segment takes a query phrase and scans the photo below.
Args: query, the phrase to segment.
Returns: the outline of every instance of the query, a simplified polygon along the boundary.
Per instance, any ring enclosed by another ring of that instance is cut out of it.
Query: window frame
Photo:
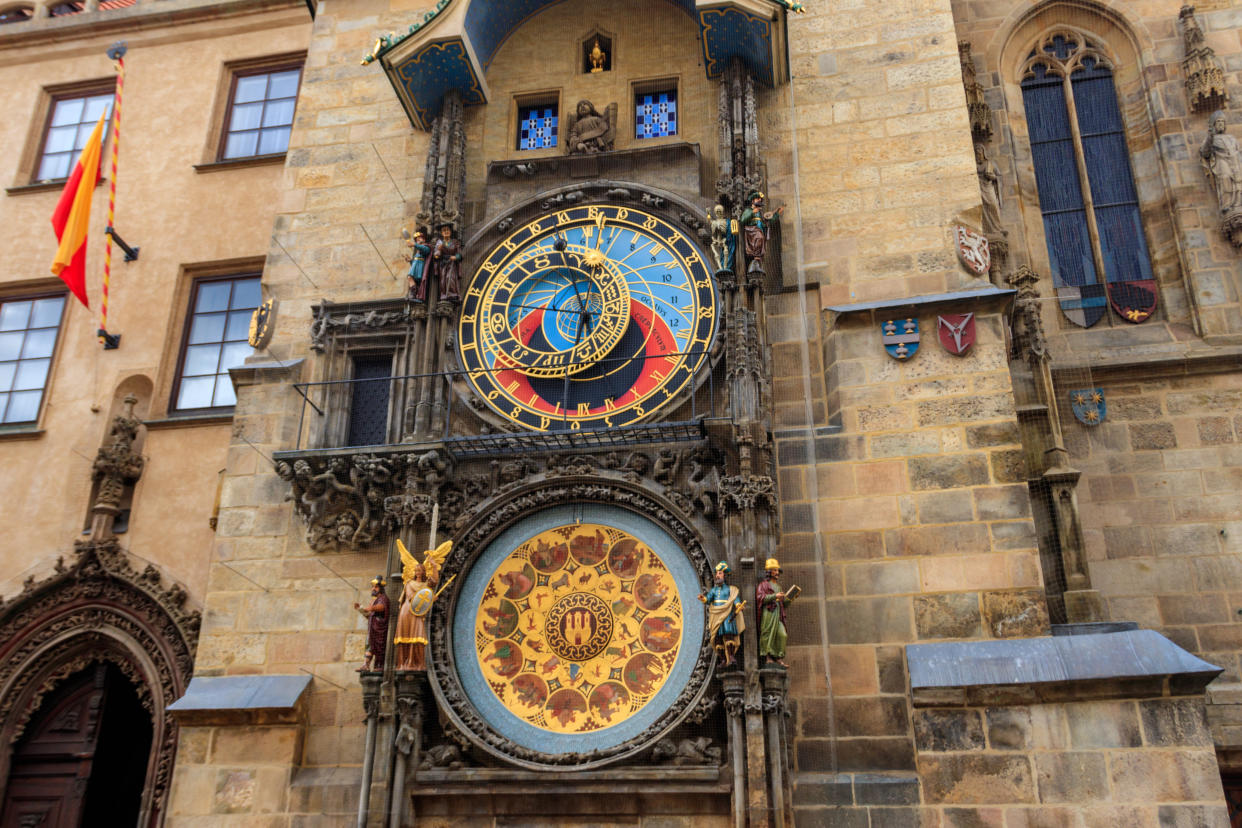
[[[58,363],[66,321],[69,314],[71,294],[66,290],[49,286],[41,290],[15,292],[7,294],[0,294],[0,306],[11,303],[60,297],[63,301],[60,318],[56,327],[55,341],[49,359],[48,371],[41,389],[42,394],[34,419],[8,423],[0,421],[0,435],[36,431],[41,427],[53,383],[54,369]],[[4,410],[0,410],[0,417],[4,415]],[[29,331],[29,327],[21,330]]]
[[[655,142],[663,140],[681,140],[682,133],[680,105],[681,101],[680,88],[680,78],[676,76],[665,76],[656,78],[634,81],[630,85],[630,111],[633,115],[633,127],[629,138],[637,146],[648,146]],[[676,117],[677,128],[674,133],[667,135],[644,137],[638,135],[637,110],[637,99],[640,94],[655,94],[672,91],[678,109]]]
[[[235,405],[221,406],[179,407],[177,403],[184,377],[185,361],[189,345],[189,338],[194,320],[199,288],[203,284],[215,282],[231,282],[246,279],[258,279],[260,283],[260,301],[262,301],[262,270],[243,270],[224,273],[206,274],[193,277],[189,283],[180,339],[176,359],[167,412],[170,417],[186,417],[223,415],[230,413],[235,409]],[[225,314],[229,313],[232,309],[226,309]],[[224,340],[219,343],[223,348]]]
[[[1025,103],[1027,83],[1035,77],[1035,66],[1044,65],[1047,77],[1060,77],[1060,95],[1069,129],[1074,163],[1073,173],[1080,193],[1095,278],[1093,283],[1105,287],[1134,279],[1110,280],[1104,241],[1100,230],[1093,181],[1107,176],[1105,171],[1097,169],[1093,180],[1075,92],[1075,73],[1090,70],[1085,61],[1094,60],[1094,67],[1107,71],[1119,118],[1119,136],[1124,148],[1124,159],[1133,193],[1133,208],[1137,217],[1148,272],[1141,278],[1155,280],[1156,267],[1152,257],[1148,229],[1142,215],[1142,201],[1139,193],[1122,101],[1119,94],[1116,61],[1087,33],[1071,27],[1055,27],[1042,32],[1032,47],[1033,53],[1023,63],[1018,75],[1018,85]],[[1049,244],[1042,200],[1039,196],[1039,172],[1034,163],[1033,141],[1028,116],[1027,143],[1032,155],[1032,171],[1036,180],[1036,204],[1044,229],[1044,240],[1051,269],[1054,256]],[[1045,49],[1059,37],[1076,39],[1076,48],[1063,59]],[[1050,271],[1051,278],[1058,282],[1058,274]],[[1106,313],[1111,327],[1113,314]]]
[[[559,90],[545,90],[515,95],[512,100],[512,122],[511,122],[509,151],[519,158],[538,157],[542,155],[561,154],[564,148],[562,95]],[[552,106],[556,108],[557,130],[555,143],[549,146],[525,149],[521,147],[521,113],[524,108],[540,107],[538,106]]]
[[[87,81],[66,86],[47,88],[43,90],[42,112],[38,121],[40,125],[34,144],[35,148],[29,164],[29,171],[26,177],[27,184],[37,186],[64,183],[72,173],[75,156],[65,176],[53,179],[41,179],[37,177],[41,167],[57,104],[63,101],[78,98],[86,98],[107,94],[115,95],[116,82],[115,78]],[[112,117],[106,120],[100,148],[106,150],[111,137]],[[105,168],[101,162],[100,171],[100,179],[104,176]]]
[[[296,69],[298,73],[298,88],[294,100],[294,112],[289,124],[291,139],[293,126],[297,116],[297,104],[304,86],[305,64],[305,53],[294,55],[284,55],[260,60],[226,64],[225,69],[229,76],[226,84],[219,129],[215,139],[215,149],[211,161],[220,164],[241,164],[282,159],[288,154],[288,145],[280,152],[229,157],[225,156],[233,115],[235,94],[239,78],[267,75]]]

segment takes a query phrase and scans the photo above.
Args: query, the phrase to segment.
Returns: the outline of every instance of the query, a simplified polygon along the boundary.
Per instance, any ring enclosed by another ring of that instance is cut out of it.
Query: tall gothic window
[[[1053,278],[1066,316],[1086,328],[1103,318],[1109,303],[1129,322],[1143,321],[1155,307],[1155,286],[1110,63],[1101,50],[1078,32],[1059,31],[1046,36],[1028,58],[1023,71],[1022,89],[1040,204]]]

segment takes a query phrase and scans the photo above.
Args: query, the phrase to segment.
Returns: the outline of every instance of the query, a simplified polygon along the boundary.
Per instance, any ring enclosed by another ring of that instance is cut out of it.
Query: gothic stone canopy
[[[493,57],[511,33],[555,0],[441,0],[436,9],[410,25],[407,32],[384,35],[371,59],[379,59],[413,125],[427,130],[440,110],[445,94],[456,89],[466,105],[486,104],[491,97],[485,76]],[[735,57],[744,61],[757,79],[771,86],[788,79],[782,8],[765,0],[669,0],[698,21],[706,75],[718,79]]]

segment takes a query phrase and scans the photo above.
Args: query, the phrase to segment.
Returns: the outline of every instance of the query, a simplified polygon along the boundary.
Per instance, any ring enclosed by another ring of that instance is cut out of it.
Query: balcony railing
[[[718,398],[715,373],[721,368],[707,359],[683,392],[680,400],[662,408],[661,412],[646,422],[610,428],[582,428],[568,413],[571,406],[571,383],[567,376],[559,398],[546,401],[566,413],[552,418],[546,430],[497,431],[495,423],[501,420],[477,395],[466,376],[512,370],[507,367],[382,377],[368,377],[293,384],[303,399],[293,451],[338,452],[409,450],[421,445],[439,444],[458,458],[650,443],[702,440],[706,422],[724,414]],[[665,357],[703,357],[705,349],[661,355]],[[630,358],[600,359],[604,368]]]

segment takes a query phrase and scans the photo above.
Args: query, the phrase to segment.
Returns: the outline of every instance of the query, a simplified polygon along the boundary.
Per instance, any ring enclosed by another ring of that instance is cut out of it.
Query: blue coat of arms
[[[889,355],[900,361],[904,361],[914,356],[918,349],[920,338],[918,319],[910,318],[898,320],[889,320],[882,323],[882,340],[885,348]]]
[[[1092,426],[1100,424],[1106,418],[1106,404],[1102,387],[1070,391],[1070,398],[1071,406],[1076,419],[1085,425]]]

